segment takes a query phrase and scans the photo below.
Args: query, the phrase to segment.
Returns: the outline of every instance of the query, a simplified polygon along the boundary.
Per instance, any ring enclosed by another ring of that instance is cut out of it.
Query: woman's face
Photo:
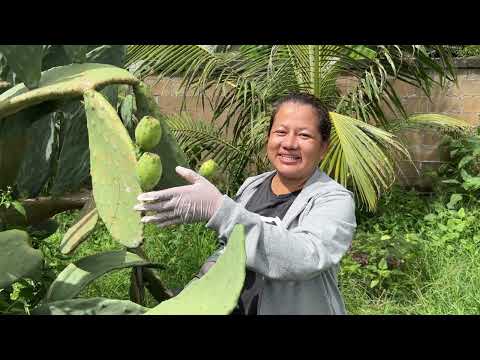
[[[301,104],[292,102],[288,102],[281,105],[274,119],[271,131],[269,135],[267,146],[267,153],[269,160],[280,176],[290,180],[297,180],[302,181],[310,177],[313,172],[326,152],[328,144],[323,142],[318,128],[318,123],[315,110],[309,105]]]

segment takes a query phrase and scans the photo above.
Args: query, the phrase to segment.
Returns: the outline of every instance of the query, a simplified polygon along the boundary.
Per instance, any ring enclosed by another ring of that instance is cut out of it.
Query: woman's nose
[[[288,135],[284,137],[282,142],[282,146],[289,149],[296,149],[298,146],[297,139],[295,135],[296,134],[288,134]]]

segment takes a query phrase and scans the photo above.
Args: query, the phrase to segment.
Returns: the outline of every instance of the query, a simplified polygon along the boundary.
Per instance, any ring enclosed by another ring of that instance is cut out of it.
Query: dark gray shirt
[[[266,178],[264,182],[259,186],[255,193],[245,206],[247,210],[258,214],[262,216],[283,219],[286,213],[301,190],[296,191],[291,193],[277,196],[272,192],[271,187],[272,178],[276,174],[274,173]],[[254,315],[257,314],[259,298],[263,287],[263,281],[262,276],[247,268],[244,285],[237,307],[232,314]]]

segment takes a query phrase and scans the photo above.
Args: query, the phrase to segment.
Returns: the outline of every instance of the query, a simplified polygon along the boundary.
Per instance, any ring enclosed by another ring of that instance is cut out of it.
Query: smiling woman
[[[337,283],[337,271],[341,259],[350,246],[356,226],[354,195],[317,168],[327,150],[331,126],[328,110],[314,96],[306,94],[291,94],[279,100],[274,107],[268,136],[267,153],[274,170],[247,179],[238,191],[234,200],[220,193],[216,187],[203,177],[191,170],[177,167],[177,173],[186,179],[190,185],[141,194],[138,199],[142,202],[134,208],[140,211],[152,211],[152,215],[143,217],[142,221],[164,226],[172,224],[207,221],[207,227],[214,229],[218,233],[220,247],[206,262],[196,277],[201,277],[215,264],[236,224],[245,224],[246,242],[247,272],[244,286],[235,314],[346,314],[344,302]]]

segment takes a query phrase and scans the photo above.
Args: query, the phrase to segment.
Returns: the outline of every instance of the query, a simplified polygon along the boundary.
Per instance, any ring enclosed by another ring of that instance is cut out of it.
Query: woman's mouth
[[[282,154],[277,155],[279,156],[281,162],[287,164],[293,164],[299,162],[301,159],[301,157],[296,155]]]

